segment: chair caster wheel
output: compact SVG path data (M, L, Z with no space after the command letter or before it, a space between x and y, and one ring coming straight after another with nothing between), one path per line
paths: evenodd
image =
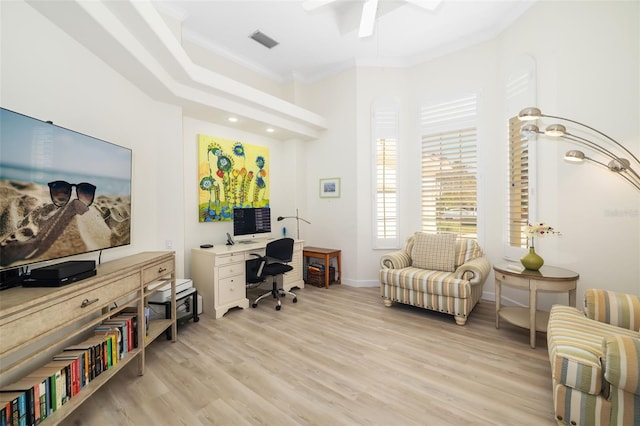
M292 302L295 303L297 303L297 298L293 298Z
M252 308L256 308L258 306L257 303L253 303L252 306Z
M281 306L279 305L278 305L274 308L278 311L281 310Z

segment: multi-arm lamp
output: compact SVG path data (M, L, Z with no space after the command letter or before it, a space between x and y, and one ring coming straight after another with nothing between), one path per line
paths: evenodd
M285 217L281 216L277 217L277 221L281 221L285 219L292 218L296 219L297 223L297 238L299 241L299 221L301 220L307 223L307 224L311 224L310 222L303 218L299 217L298 213L298 209L296 209L296 215L294 216L289 216Z
M613 145L610 149L600 145L583 137L569 133L564 125L560 124L554 124L547 126L543 133L536 124L530 123L523 125L521 129L521 133L526 136L537 134L553 137L559 137L587 147L596 151L608 159L606 164L586 156L582 151L576 150L570 150L565 155L565 160L573 162L581 162L586 160L607 168L609 170L618 174L637 189L640 190L640 176L637 170L640 170L640 160L631 152L617 141L605 134L585 124L566 118L555 116L542 114L540 109L533 107L529 107L520 111L518 118L522 121L529 121L536 120L543 117L561 120L582 126L594 132L602 137ZM615 150L622 154L618 155Z

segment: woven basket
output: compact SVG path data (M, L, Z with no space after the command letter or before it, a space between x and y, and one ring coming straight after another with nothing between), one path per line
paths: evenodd
M325 287L325 271L318 271L311 269L307 269L307 277L305 283L313 285L317 287ZM335 268L332 266L330 266L329 271L329 276L330 284L335 283Z

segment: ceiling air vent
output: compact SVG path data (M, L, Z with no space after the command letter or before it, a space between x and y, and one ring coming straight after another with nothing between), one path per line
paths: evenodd
M274 47L279 44L279 43L263 33L261 31L257 30L252 35L251 33L250 38L254 40L264 46L270 49Z

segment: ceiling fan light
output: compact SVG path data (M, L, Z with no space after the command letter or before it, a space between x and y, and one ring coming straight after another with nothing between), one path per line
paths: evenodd
M432 11L438 8L438 7L442 2L442 0L406 0L408 4L409 3L431 11Z
M360 38L365 38L371 36L373 33L377 11L378 4L378 0L366 0L363 6L361 19L358 36Z

